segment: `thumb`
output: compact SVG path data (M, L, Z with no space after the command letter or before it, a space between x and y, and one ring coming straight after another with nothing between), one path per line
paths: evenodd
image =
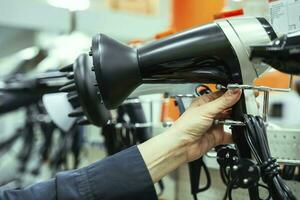
M220 143L224 145L225 144L232 144L233 142L232 134L230 133L224 132L223 139L224 140Z
M241 96L241 92L242 93L240 89L236 89L232 90L229 90L225 93L219 98L207 104L207 105L210 109L210 114L214 116L215 116L219 113L231 107L235 104L237 103Z

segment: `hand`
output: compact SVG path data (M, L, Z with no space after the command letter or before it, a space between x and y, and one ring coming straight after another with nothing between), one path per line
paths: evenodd
M193 101L191 105L175 123L172 127L170 131L177 134L186 144L187 162L195 160L203 155L212 148L218 145L223 144L232 143L232 138L230 133L225 132L222 125L213 125L214 119L225 119L230 117L231 108L240 98L242 92L238 89L235 90L229 90L225 93L221 91L209 94L199 97Z
M230 143L232 140L230 133L224 133L223 126L218 125L218 126L213 125L214 119L227 118L230 116L230 109L239 99L241 95L241 90L234 90L232 91L228 91L224 94L223 92L218 92L210 94L197 98L180 118L175 123L172 127L163 133L156 136L142 144L138 145L139 150L143 158L149 172L154 183L184 163L192 161L200 157L212 148L220 144Z

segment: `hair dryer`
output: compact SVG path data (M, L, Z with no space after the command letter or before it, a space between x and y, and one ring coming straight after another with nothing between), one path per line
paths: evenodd
M106 125L110 118L110 111L106 109L101 100L98 89L95 86L95 75L92 73L91 68L92 65L90 57L86 54L81 54L75 61L72 65L66 66L59 71L66 72L70 72L67 76L70 81L62 87L60 89L61 92L68 92L68 99L74 108L73 112L69 113L69 117L77 117L77 124L81 125L90 124L90 123L100 127Z
M265 63L282 72L290 74L296 74L296 75L300 74L300 32L296 32L296 33L285 35L271 42L270 44L253 46L251 48L251 59L256 63L260 64Z
M114 40L103 34L99 34L93 37L91 52L93 59L94 70L104 104L109 109L116 108L136 88L140 85L146 83L158 84L167 83L179 84L184 83L215 83L225 85L230 83L247 84L252 84L254 80L267 70L267 66L257 66L252 63L249 58L250 52L250 46L261 45L266 45L276 38L276 34L268 22L263 18L230 18L194 28L145 45L137 48L133 48ZM244 95L239 102L233 109L233 119L238 120L243 120L243 113L247 113L256 115L258 111L252 91L244 91ZM248 146L242 134L237 133L243 131L238 127L233 127L233 135L239 149L242 157L250 157L250 150L246 147Z
M21 107L26 107L33 104L38 102L44 94L54 93L58 92L59 89L65 82L64 74L59 72L50 71L46 72L32 76L29 75L17 74L7 79L1 84L0 91L0 114L4 114L15 110ZM57 81L61 79L61 81Z
M269 23L263 18L247 18L243 17L219 20L209 24L201 26L149 43L137 48L133 48L114 40L103 34L99 34L93 37L92 46L90 54L93 58L93 67L103 101L106 107L110 109L115 108L123 102L129 95L134 90L141 84L163 84L210 83L220 84L226 86L229 84L237 84L252 85L254 80L264 73L268 69L268 65L257 65L250 60L251 46L253 51L258 46L265 46L277 38L276 34ZM244 121L244 114L258 115L258 111L253 91L249 90L244 90L240 101L233 107L232 114L232 119L240 121ZM237 126L232 126L233 139L237 147L239 157L244 158L251 158L251 151L245 137L245 128ZM249 188L249 193L250 199L259 199L257 184L256 186ZM252 56L254 57L261 54L255 54L252 50ZM294 48L293 52L300 50Z

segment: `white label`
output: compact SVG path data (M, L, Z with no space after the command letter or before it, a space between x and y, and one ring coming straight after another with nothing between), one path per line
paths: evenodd
M300 0L269 0L269 7L271 19L271 23L276 32L281 34L292 33L290 32L300 31Z

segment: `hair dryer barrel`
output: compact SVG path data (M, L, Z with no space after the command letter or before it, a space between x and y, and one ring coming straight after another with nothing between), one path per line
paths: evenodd
M252 84L252 81L265 71L265 68L255 68L249 59L250 45L265 44L271 41L270 39L274 33L267 21L259 18L232 18L201 26L173 35L163 39L146 44L138 48L133 48L112 39L105 35L101 34L96 35L93 39L91 52L93 57L93 61L96 77L105 106L110 109L115 108L136 88L143 83L191 83L195 82L202 83L218 83L226 85L228 83ZM254 30L256 34L250 34L249 30Z
M115 108L137 87L142 83L190 83L194 82L209 83L218 83L225 84L231 82L238 82L241 78L239 70L239 64L234 51L222 30L216 23L205 25L177 34L173 35L164 39L147 44L137 49L130 47L112 39L105 35L101 34L97 35L93 38L92 49L93 61L97 80L102 95L103 101L107 108Z
M137 49L140 68L143 80L143 82L169 82L182 83L191 82L214 83L225 83L230 82L232 70L228 66L238 64L233 62L236 58L235 54L229 42L221 29L216 23L205 25L180 33L174 35L161 40L150 43Z

